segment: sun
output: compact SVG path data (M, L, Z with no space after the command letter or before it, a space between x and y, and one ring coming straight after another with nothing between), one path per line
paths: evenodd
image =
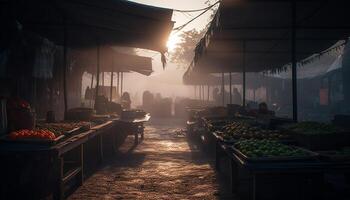
M167 47L169 52L175 51L174 50L180 41L180 38L177 36L179 35L174 34L170 35L170 36L167 42Z

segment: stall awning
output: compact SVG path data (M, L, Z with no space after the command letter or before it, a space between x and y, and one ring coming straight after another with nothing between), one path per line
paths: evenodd
M152 58L135 55L123 53L117 51L112 48L107 46L102 46L104 47L100 47L100 72L136 72L145 75L149 75L153 72L152 67ZM96 74L97 58L97 52L96 48L92 49L81 49L74 51L73 56L75 63L76 67L82 68L89 73Z
M172 15L172 10L144 5L122 0L62 0L58 1L52 0L20 0L18 1L9 1L5 3L9 7L7 16L21 23L24 30L31 31L49 39L59 45L63 45L64 41L64 29L67 34L67 45L70 47L92 47L98 45L116 45L134 47L152 50L162 52L166 52L166 42L173 26L171 19Z
M295 24L296 32L296 56L297 60L301 60L326 49L340 40L346 40L350 35L350 14L347 1L331 1L315 0L311 1L301 0L294 1L290 0L278 1L245 0L241 1L229 0L222 0L215 17L212 22L208 31L204 37L198 44L195 51L194 66L194 71L211 72L241 72L245 61L246 72L257 72L281 67L291 62L292 14L292 3L295 2L296 18Z
M190 70L188 70L184 73L183 78L183 83L186 85L204 85L217 86L222 84L222 79L221 74L214 74L198 72L194 72ZM261 73L247 73L246 77L248 78L246 79L253 80L246 83L248 84L245 86L249 89L255 89L260 87L266 84L266 80L273 81L283 80L282 79L274 77L268 76L266 76ZM242 77L241 73L232 73L231 76L231 84L234 85L241 85L243 81L243 77ZM231 75L227 73L224 76L224 85L230 85L229 76Z

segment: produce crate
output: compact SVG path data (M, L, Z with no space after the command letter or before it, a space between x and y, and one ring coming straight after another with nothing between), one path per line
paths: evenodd
M32 138L15 139L11 139L7 136L9 135L6 135L2 137L1 136L0 141L1 141L9 143L29 144L38 145L43 145L47 146L56 144L65 138L67 136L63 135L59 136L53 140L44 139Z
M263 157L259 157L255 158L249 157L244 154L238 149L233 146L231 146L232 150L234 151L236 155L248 162L279 162L298 161L302 161L316 159L319 155L316 153L305 149L301 149L309 154L310 155L300 156L289 156ZM294 148L298 148L300 149L302 148L298 147L294 147Z

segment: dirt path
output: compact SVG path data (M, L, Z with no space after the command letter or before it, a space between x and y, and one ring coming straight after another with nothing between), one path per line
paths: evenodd
M68 198L73 200L92 199L150 199L154 200L163 199L220 199L219 185L215 173L209 163L213 161L204 156L195 146L189 144L185 136L177 131L184 127L178 123L174 123L170 121L157 121L146 126L145 133L145 140L131 151L127 151L131 148L132 141L132 137L128 138L125 144L121 149L122 153L103 167L91 177L73 194Z

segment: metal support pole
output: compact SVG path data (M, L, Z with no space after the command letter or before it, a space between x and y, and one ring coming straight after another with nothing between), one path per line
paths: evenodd
M293 109L293 121L297 122L298 120L297 93L297 69L296 50L296 2L292 1L291 10L292 20L291 31L292 35L291 40L291 51L292 75L292 91Z
M224 72L222 72L222 85L221 89L222 97L222 104L224 107L225 103L225 96L224 92L225 94L224 81Z
M229 72L229 87L230 93L229 91L230 97L230 104L232 104L232 74L233 73Z
M243 92L242 97L243 95L242 99L242 103L244 108L246 104L246 52L245 54L246 50L246 43L247 42L243 41L243 58L242 62L243 67L242 72L243 70L243 79L242 90Z
M202 99L204 102L205 98L205 92L204 85L201 85L202 93Z
M110 102L112 102L113 92L113 80L114 70L113 69L115 68L112 67L111 77L111 81L109 82L111 82L110 91Z
M201 85L199 85L199 100L203 99L202 98L202 93L201 95L202 90L201 89Z
M121 85L120 83L121 89L121 95L123 95L123 72L121 72Z
M205 99L204 97L205 97L204 91L205 93L204 89L204 85L201 85L202 93L202 98L203 102Z
M209 103L210 99L210 87L208 83L207 88L207 100Z
M203 89L203 85L200 85L201 93L201 100L204 100L203 96L204 97L203 91L204 93Z
M117 97L120 97L119 90L119 84L120 80L119 82L120 78L120 74L121 73L117 72L117 87L116 85L117 91ZM118 100L119 100L119 99L118 98Z
M104 74L106 73L102 72L102 86L104 86L104 82L105 82L104 78Z
M96 110L96 105L97 101L96 100L98 96L99 92L98 94L99 86L100 70L100 46L98 41L97 44L97 67L96 71L97 69L96 73L97 75L96 77L97 81L96 79L95 95L95 103L94 107Z
M64 104L64 119L66 119L67 109L68 111L67 98L67 70L68 66L67 59L67 36L68 38L67 34L66 19L64 19L64 26L63 43L63 78L63 86Z
M90 107L94 106L92 105L93 99L93 92L92 94L93 89L92 91L93 85L94 75L92 72L91 76L92 74L91 79L90 94L91 95L90 98Z
M203 101L205 101L205 85L202 85L203 93Z

